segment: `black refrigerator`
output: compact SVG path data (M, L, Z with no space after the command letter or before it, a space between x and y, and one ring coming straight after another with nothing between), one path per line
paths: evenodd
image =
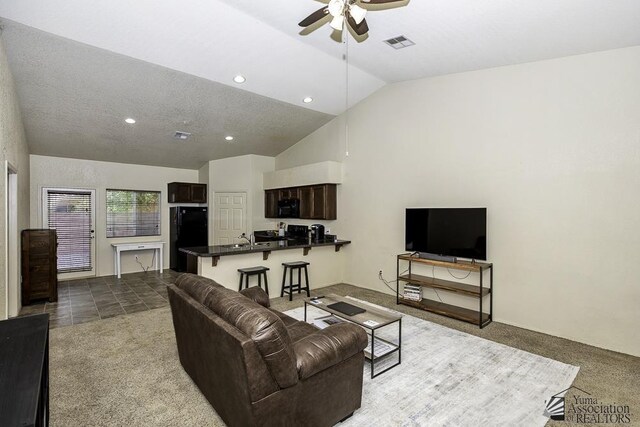
M170 208L171 225L170 226L170 269L181 272L187 271L187 255L178 249L188 247L208 246L207 207L193 207L179 206Z

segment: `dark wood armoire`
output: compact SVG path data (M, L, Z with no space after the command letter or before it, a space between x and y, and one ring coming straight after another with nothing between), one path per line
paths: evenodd
M47 229L31 229L27 230L23 230L21 235L22 269L22 305L28 305L34 300L43 299L47 299L51 302L57 301L57 238L55 230Z

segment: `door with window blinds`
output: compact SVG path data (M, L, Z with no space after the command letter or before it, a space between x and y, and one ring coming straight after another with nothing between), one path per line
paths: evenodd
M66 278L84 276L95 275L94 219L94 192L90 190L72 190L44 189L44 223L46 227L56 230L58 242L57 255L58 274L64 274Z

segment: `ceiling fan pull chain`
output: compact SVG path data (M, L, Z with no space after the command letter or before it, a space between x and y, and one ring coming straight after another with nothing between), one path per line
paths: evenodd
M345 112L345 157L349 157L349 134L348 129L349 107L349 35L344 33L348 33L348 29L347 31L343 31L343 38L345 45L345 55L346 73L346 77Z

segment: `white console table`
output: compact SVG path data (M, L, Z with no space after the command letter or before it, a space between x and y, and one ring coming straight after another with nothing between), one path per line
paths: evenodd
M161 274L163 271L163 250L164 242L141 242L137 243L118 243L112 244L114 251L114 265L117 278L121 278L121 252L128 251L153 250L157 251L154 264L154 269L159 269Z

